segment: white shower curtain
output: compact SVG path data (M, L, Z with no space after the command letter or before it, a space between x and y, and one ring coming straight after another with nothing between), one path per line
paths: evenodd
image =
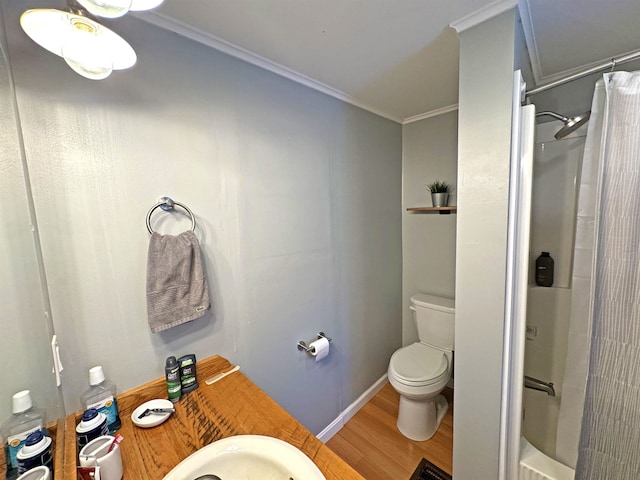
M593 272L590 280L583 282L583 287L592 294L590 301L583 303L582 311L588 320L584 326L574 325L575 315L572 315L571 329L585 334L589 355L586 363L586 384L576 472L576 479L636 480L640 478L640 72L618 72L604 75L602 87L596 89L590 128L588 132L583 175L589 176L589 167L598 173L592 194L595 215L591 237L596 239L592 264L587 258L580 259L576 248L575 282L577 268L586 267L583 277ZM582 241L588 246L589 226L583 240L577 230L577 244ZM571 373L575 378L580 377L580 368ZM598 99L598 91L604 92L604 99ZM584 206L582 197L579 207Z
M596 85L591 109L591 113L581 169L575 235L571 297L571 312L565 368L561 390L561 400L557 426L556 449L556 458L572 468L576 467L582 418L584 408L587 371L591 338L591 326L593 299L593 267L596 241L595 234L598 182L600 175L601 141L606 95L604 83L601 79Z

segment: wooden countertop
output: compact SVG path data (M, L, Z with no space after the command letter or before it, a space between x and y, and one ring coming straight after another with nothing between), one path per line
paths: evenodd
M365 480L361 476L296 420L240 371L234 373L211 385L206 385L205 380L220 372L228 371L234 366L218 355L197 362L198 389L185 395L175 406L177 411L163 424L149 429L138 428L131 422L131 414L136 407L152 398L166 398L166 385L163 377L117 396L122 428L118 431L124 438L121 446L125 480L159 480L181 461L192 453L214 441L230 436L244 434L266 435L284 440L298 448L311 458L328 480ZM82 412L67 416L65 431L65 445L64 480L76 479L77 450L75 436L75 428Z

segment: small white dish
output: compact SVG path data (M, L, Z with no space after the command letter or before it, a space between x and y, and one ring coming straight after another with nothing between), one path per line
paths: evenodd
M168 400L164 399L156 399L145 402L134 410L131 416L132 422L137 426L143 428L150 428L161 424L170 417L171 413L166 413L162 414L154 413L149 414L141 418L139 418L147 409L158 408L174 408L174 404Z
M48 467L44 466L38 466L29 470L23 474L18 477L17 480L50 480L50 471Z

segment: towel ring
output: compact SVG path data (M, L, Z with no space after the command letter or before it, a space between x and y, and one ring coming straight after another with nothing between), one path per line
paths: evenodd
M173 210L174 206L178 206L185 210L189 215L191 219L192 225L191 230L195 231L196 226L196 222L195 217L191 210L183 204L180 203L173 200L169 197L161 197L158 201L158 203L151 208L148 212L146 218L146 223L147 229L150 234L154 233L151 226L151 217L153 212L158 208L160 208L165 211Z

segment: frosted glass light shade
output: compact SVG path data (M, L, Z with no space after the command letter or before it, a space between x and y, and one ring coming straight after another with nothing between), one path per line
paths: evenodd
M152 9L162 4L164 0L77 0L87 11L94 15L109 18L117 18L123 16L129 11L143 11Z
M108 49L90 33L81 33L82 40L79 35L71 41L64 43L62 49L62 55L68 65L77 73L87 78L95 80L100 80L108 77L113 72L113 60Z
M130 10L133 11L143 11L152 9L157 7L162 4L164 0L132 0Z
M71 58L65 57L65 61L70 68L83 77L93 80L101 80L109 77L114 70L110 67L105 67L105 66L96 64L79 62Z
M88 78L106 78L111 70L117 70L129 68L136 64L137 58L135 51L124 39L106 27L88 18L68 12L52 9L32 9L23 13L20 19L21 26L27 35L33 40L48 51L64 58L75 71Z
M94 15L109 18L117 18L126 14L129 10L133 0L77 0L79 4L83 6L88 12Z

